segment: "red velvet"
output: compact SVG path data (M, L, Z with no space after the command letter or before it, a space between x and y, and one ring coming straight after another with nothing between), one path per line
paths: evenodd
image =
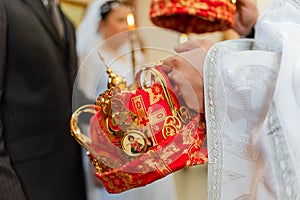
M233 27L234 23L234 17L236 10L236 5L230 0L151 0L150 18L154 25L161 27L178 31L182 33L198 33L198 34L207 32L222 31Z
M90 128L91 148L95 150L94 154L89 155L93 158L97 158L102 169L96 175L103 183L109 193L119 193L134 188L143 186L164 177L169 174L189 166L199 165L207 162L207 153L206 149L203 145L206 137L205 132L200 124L201 118L200 114L194 116L189 122L185 123L181 121L182 125L176 133L175 127L180 122L166 123L166 117L175 115L170 108L164 91L160 83L154 83L150 86L145 88L139 88L134 91L121 91L111 95L111 106L112 114L108 116L109 128L115 130L118 134L112 135L108 130L106 119L100 111L90 120ZM175 94L168 88L169 93L174 106L175 110L179 110L181 106ZM174 130L173 134L164 134L163 129L166 129L166 125L171 124L168 130ZM129 143L129 135L139 138L136 142ZM165 75L161 72L167 81L170 88L170 85ZM131 151L131 147L137 149Z

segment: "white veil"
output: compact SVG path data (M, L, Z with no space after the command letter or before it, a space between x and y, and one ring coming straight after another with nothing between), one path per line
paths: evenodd
M85 99L81 96L73 95L74 98L78 99L79 104L86 103L86 98L91 104L95 100L100 93L107 89L107 78L106 69L104 65L99 58L97 52L105 45L107 41L117 41L122 35L122 33L117 34L109 38L104 41L103 37L101 33L98 29L99 25L99 21L101 20L100 9L103 4L107 2L107 0L93 0L88 7L86 11L85 15L78 28L76 35L77 39L77 43L76 47L80 66L75 84L76 88L80 90L83 95L84 93ZM117 56L113 55L101 49L101 53L105 60L108 65L113 69L115 73L122 74L126 74L125 78L131 83L132 79L128 70L129 66L125 66L117 61L119 57L124 57L129 50L128 42L125 42L120 48L118 52L120 54Z
M214 45L209 51L204 69L205 74L206 112L209 159L208 172L208 199L300 199L300 138L299 134L300 110L299 96L300 92L300 59L298 51L300 43L300 4L298 0L272 0L269 6L259 18L256 27L255 40L242 39L223 42Z
M83 53L87 54L91 49L95 47L95 44L99 43L99 41L102 41L101 35L97 33L98 29L98 25L100 18L101 20L100 11L100 6L106 2L106 0L93 0L88 7L86 11L85 15L78 28L77 31L76 35L77 39L77 45L76 47L78 54L83 54Z

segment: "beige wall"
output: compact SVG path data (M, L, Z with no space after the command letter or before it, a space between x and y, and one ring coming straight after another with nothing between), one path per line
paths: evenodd
M86 8L92 0L60 0L61 7L63 11L69 18L72 22L74 24L75 28L77 28L79 24L85 13L85 10Z

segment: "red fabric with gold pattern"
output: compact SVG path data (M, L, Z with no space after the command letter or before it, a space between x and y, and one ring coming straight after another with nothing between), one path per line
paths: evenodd
M150 17L151 21L157 26L178 31L182 33L198 33L198 34L207 32L222 31L233 27L234 23L234 17L236 9L235 1L229 0L152 0L151 2Z
M185 167L203 164L207 162L207 152L203 145L206 137L204 128L198 124L202 121L200 114L195 114L187 121L183 119L183 113L177 115L181 108L180 103L175 95L170 88L170 83L167 82L168 97L163 85L157 82L143 88L138 88L134 91L112 91L109 111L112 113L106 116L100 111L90 119L90 137L91 141L90 146L94 151L90 154L90 158L98 170L96 175L103 183L109 193L119 193L134 188L144 186L164 177L169 174ZM169 98L174 106L170 106ZM158 71L166 78L162 71Z

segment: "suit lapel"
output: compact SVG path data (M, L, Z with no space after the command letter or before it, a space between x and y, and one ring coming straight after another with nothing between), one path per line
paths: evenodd
M77 71L77 57L75 44L76 40L74 33L74 27L70 20L65 16L63 16L63 20L65 25L65 40L66 40L65 44L67 49L66 54L67 52L68 66L68 71L71 79L71 84L73 85Z
M51 18L43 5L41 0L24 0L25 3L31 8L33 12L37 17L41 23L48 32L50 35L60 48L65 48L64 43L60 38L51 19Z

